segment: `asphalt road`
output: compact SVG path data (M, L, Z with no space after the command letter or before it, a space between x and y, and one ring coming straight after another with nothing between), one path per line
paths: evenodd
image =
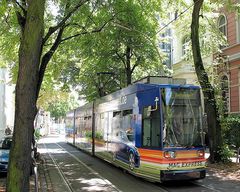
M226 186L226 191L224 188L220 189L215 186L213 182L215 180L209 180L208 176L204 181L190 182L185 181L179 182L171 182L164 184L150 182L132 175L120 168L118 168L104 161L90 155L64 142L63 138L49 137L41 140L39 146L39 150L44 156L52 183L56 191L75 191L110 191L133 192L154 192L169 191L173 192L178 191L190 192L235 191L234 188Z

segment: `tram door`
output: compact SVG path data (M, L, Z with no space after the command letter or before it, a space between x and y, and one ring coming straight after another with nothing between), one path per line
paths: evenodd
M158 89L155 89L148 91L139 94L139 100L141 104L142 122L142 147L151 148L161 147L161 141L160 143L161 136L161 129L160 114L159 93Z
M112 137L112 122L113 114L112 112L108 112L108 116L107 129L107 149L108 153L110 150L110 152L112 151L111 147Z

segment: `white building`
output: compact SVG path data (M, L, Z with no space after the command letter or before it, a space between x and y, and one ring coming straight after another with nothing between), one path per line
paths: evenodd
M48 135L50 132L50 128L52 123L51 121L50 112L45 111L40 109L36 117L35 122L35 129L39 131L40 135L43 136Z
M189 84L199 85L193 62L193 60L188 60L184 58L186 58L186 54L188 54L191 52L191 48L190 44L191 40L190 39L190 35L185 35L184 30L186 30L182 27L178 27L180 28L176 28L173 30L172 41L172 61L173 77L176 78L182 78L186 79L188 85ZM203 61L205 68L211 67L213 60L212 54L209 54L209 56L204 58L203 57Z
M9 72L8 71L6 68L0 68L0 138L4 136L5 130L8 125L13 131L14 121L15 102L14 100L14 86L10 84Z

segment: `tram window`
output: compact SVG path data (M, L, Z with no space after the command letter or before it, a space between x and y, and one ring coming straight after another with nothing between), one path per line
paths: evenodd
M104 113L101 113L100 115L100 119L104 119Z
M144 117L147 118L145 117L150 117L151 115L152 106L147 106L149 107L145 107L143 113Z
M132 127L131 126L131 122L133 110L131 109L129 110L125 110L123 111L122 124L122 128L125 132L126 136L128 140L128 141L133 142L134 140L134 132Z
M132 109L128 110L124 110L123 112L123 116L126 116L132 114Z
M121 115L121 111L117 111L113 112L113 117L120 115Z

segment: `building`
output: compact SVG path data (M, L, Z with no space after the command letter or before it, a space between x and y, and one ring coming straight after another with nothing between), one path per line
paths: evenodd
M218 27L221 32L227 37L228 46L223 47L221 48L222 52L218 54L214 55L214 59L218 60L217 70L219 75L222 82L223 95L227 103L228 112L231 114L237 113L240 114L240 103L239 99L240 93L240 17L237 12L232 12L222 11L218 19Z
M211 54L207 57L203 58L205 68L212 69L209 71L213 74L209 74L210 78L214 84L218 83L221 89L224 102L225 108L226 113L233 114L240 114L240 98L239 100L240 92L240 17L237 12L230 12L223 9L220 13L216 23L216 27L226 36L227 42L227 46L220 46L221 51L217 53ZM178 27L173 32L173 74L174 78L186 78L188 84L198 84L197 78L194 67L192 61L188 61L184 59L184 55L185 55L189 46L190 41L190 37L185 35L183 31L186 30L182 27ZM210 75L217 77L214 82Z
M182 28L176 28L173 32L173 42L172 44L173 48L172 52L173 56L172 64L173 68L173 77L176 78L185 78L187 82L187 84L191 84L198 85L198 81L194 66L193 67L193 62L192 60L188 60L186 59L186 55L189 50L190 46L190 39L189 35L190 34L186 35L182 32L186 29ZM204 65L207 66L211 65L213 61L212 56L213 55L209 55L208 57L203 58Z
M7 69L5 68L0 68L0 138L4 136L6 127L8 126L11 130L13 130L14 120L14 112L15 108L14 97L13 91L14 93L14 86L13 86L9 83L10 81Z

